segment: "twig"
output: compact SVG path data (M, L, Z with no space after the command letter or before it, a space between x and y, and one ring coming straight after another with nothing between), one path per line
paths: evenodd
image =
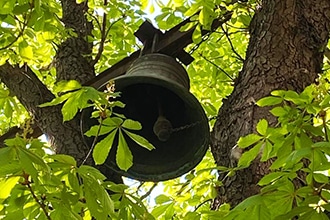
M99 29L102 30L102 27L100 23L95 15L89 12L88 11L88 15L92 17L96 22Z
M230 45L232 50L236 55L240 61L244 62L244 60L239 53L238 54L234 47L227 31L226 31L222 25L220 26L226 37Z
M97 142L99 134L100 134L101 126L102 128L103 117L100 117L100 121L101 120L99 125L98 128L96 135L93 140L92 146L91 147L88 152L86 156L80 165L80 166L84 164L85 164L85 163L91 154ZM81 127L82 129L82 126Z
M97 63L101 56L104 48L104 45L106 41L106 37L108 36L109 32L113 25L122 19L123 18L120 18L116 20L112 23L111 24L107 30L106 32L105 30L106 20L106 16L105 14L103 18L103 22L102 24L103 28L101 30L101 38L100 45L98 49L98 52L95 58L92 63L92 65L95 65Z
M196 211L203 205L208 202L212 202L214 200L212 199L208 199L204 201L197 206L196 206L194 211Z
M22 185L26 185L31 193L33 198L34 198L34 199L38 204L43 211L46 216L47 219L50 220L51 220L51 219L46 208L45 204L38 199L34 192L30 183L32 183L28 180L29 176L29 175L25 173L24 172L23 176L25 180L24 181L22 184Z
M145 182L143 181L142 180L137 188L137 191L139 191L142 186L143 186Z
M143 194L140 198L141 201L149 196L153 190L158 184L158 182L154 182L154 183L150 189L148 191L148 193L147 191L144 195Z
M215 66L215 67L221 71L229 78L233 81L235 80L223 69L207 58L200 53L199 54L200 56L208 62Z
M324 130L325 136L326 141L329 142L328 131L326 123L326 118L325 120L326 115L327 114L323 111L320 112L320 117L321 117Z
M100 28L101 32L101 37L100 44L99 46L97 55L96 55L94 60L92 61L92 65L95 65L101 57L102 53L104 49L104 45L107 37L111 28L112 28L114 24L121 20L124 16L118 19L111 23L108 29L106 29L107 14L105 12L103 16L102 27L101 26L97 19L96 20ZM107 0L104 0L104 4L106 7L107 3Z

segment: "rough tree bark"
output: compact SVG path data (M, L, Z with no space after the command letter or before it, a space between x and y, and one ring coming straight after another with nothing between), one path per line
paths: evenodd
M68 122L63 123L62 115L59 106L43 108L38 107L40 104L51 101L54 97L53 95L28 66L19 67L7 64L0 67L0 80L14 93L30 114L44 134L46 134L50 142L56 153L67 154L72 156L76 159L78 164L82 163L89 151L90 147L86 145L82 137L80 126L80 118L79 116ZM94 77L95 75L92 57L92 44L87 41L87 36L91 34L92 24L86 18L85 13L87 9L87 1L77 5L76 0L61 0L63 16L62 21L66 28L71 28L76 34L76 36L69 37L58 47L54 62L56 70L57 81L74 79L83 84ZM98 168L109 177L113 177L113 182L121 182L119 176L113 174L113 172L103 167ZM85 164L93 165L93 161L90 156Z
M219 118L216 122L211 135L211 149L217 164L223 166L231 166L230 153L240 137L255 132L256 123L262 118L266 118L274 126L275 118L270 115L268 108L260 108L255 105L255 101L270 94L272 90L281 89L301 92L305 87L313 82L322 69L323 54L328 40L330 28L330 0L263 0L250 25L250 39L243 68L237 79L233 93L224 102L218 114ZM213 208L217 208L221 204L225 202L234 206L246 198L259 192L259 187L256 185L260 178L268 172L269 163L262 163L255 160L250 167L237 173L224 182L224 186L220 188ZM219 174L221 180L224 174Z

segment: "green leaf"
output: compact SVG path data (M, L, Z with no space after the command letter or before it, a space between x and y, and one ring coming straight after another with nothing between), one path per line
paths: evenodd
M147 140L141 136L130 132L124 129L122 130L133 140L138 144L143 147L149 150L152 150L156 148Z
M111 127L120 127L122 125L123 121L123 119L118 117L108 117L110 118L105 118L107 119L103 120L102 125L105 125Z
M76 193L80 193L81 190L79 182L78 177L75 171L74 172L72 171L68 173L68 181L71 187Z
M41 210L37 202L35 201L29 201L28 203L24 204L23 209L23 213L25 217L25 219L37 219L37 216L40 215L44 216L44 213L41 213Z
M294 91L290 90L289 90L285 92L284 99L288 101L291 101L296 104L302 103L300 101L300 97L298 93Z
M41 158L37 155L33 153L29 150L22 147L20 147L19 150L20 159L26 158L25 164L22 164L24 168L24 165L29 162L35 164L39 166L38 168L43 168L45 172L46 170L48 173L49 169L49 168L42 158Z
M124 108L125 106L126 105L122 102L117 100L118 101L114 101L112 104L112 107L117 107Z
M155 199L156 204L161 204L166 203L172 201L171 198L163 194L159 194L161 195L158 195Z
M285 90L275 90L271 92L271 95L275 96L284 97L284 96L286 92Z
M122 127L133 130L141 130L142 128L142 126L140 122L129 119L127 119L122 123Z
M14 137L16 138L6 139L5 141L5 145L6 145L10 147L15 147L19 146L25 148L26 144L27 146L27 141L22 138L18 136Z
M127 171L133 164L133 156L131 152L123 135L121 130L119 130L119 135L117 152L116 157L116 162L119 168L125 171Z
M16 152L14 148L12 147L2 147L4 148L0 148L0 159L1 157L0 164L0 170L1 170L3 166L11 162L15 159L16 155Z
M314 143L312 147L315 148L319 149L327 154L330 154L330 142L316 142L318 143Z
M314 173L313 176L314 180L319 183L329 183L329 177L324 175L325 174L319 173Z
M203 7L199 14L199 21L203 26L205 29L209 29L210 27L210 25L213 20L213 7L212 9L208 7Z
M326 214L325 214L322 212L320 212L314 209L311 210L303 214L299 217L299 220L327 220L329 219Z
M63 121L68 121L72 119L77 113L79 108L78 107L80 104L80 98L83 94L82 95L83 91L79 90L81 91L74 92L74 93L64 104L61 110L63 117Z
M251 211L247 210L246 212L251 219L258 220L260 220L271 219L271 215L269 209L265 206L267 205L262 204L261 205L257 205L253 207Z
M302 148L300 149L299 149L292 151L286 160L286 164L285 167L289 167L288 168L292 166L298 162L305 157L307 157L312 153L312 149L310 148Z
M91 213L95 218L96 219L108 219L109 215L111 216L114 212L114 204L109 195L109 194L104 188L101 184L103 182L101 182L89 175L83 174L82 176L84 184L84 189L86 202L87 206Z
M58 203L54 208L53 206L54 210L50 213L50 218L53 220L60 220L64 219L77 220L81 220L81 216L80 216L72 210L64 203Z
M155 218L159 218L161 216L166 213L166 211L170 206L173 203L169 203L169 204L160 205L154 208L151 213L152 213L152 214Z
M77 170L79 175L87 177L92 178L95 180L105 180L106 178L99 170L93 167L85 165L80 166Z
M0 1L0 14L9 14L13 11L16 1L14 0L2 0L4 1Z
M248 167L252 161L256 158L260 151L260 149L263 144L264 143L258 143L257 145L252 148L248 151L242 154L241 158L240 158L238 163L238 167Z
M75 90L82 88L81 84L77 81L75 80L71 80L67 81L61 81L57 83L54 89L55 94L56 93L60 93L58 92L64 93Z
M48 156L56 161L67 164L71 165L76 167L77 165L76 161L72 156L61 154L57 154L53 155L50 155Z
M16 5L14 8L13 13L17 15L25 13L27 13L30 8L30 5L28 4L25 4L21 5Z
M20 176L13 176L8 178L0 180L0 199L5 199L9 197L12 190L16 185L17 184L19 179L20 179Z
M97 143L93 151L93 158L96 164L103 164L108 156L109 153L113 143L117 130L113 130L112 132L108 134L105 138Z
M84 134L88 137L97 136L101 136L109 133L115 129L116 127L114 126L109 127L111 126L109 126L101 125L101 129L99 124L94 126L93 126Z
M33 50L31 46L30 47L26 41L22 41L19 45L19 53L21 57L27 60L29 60L33 59Z
M288 113L286 109L282 107L276 107L270 110L270 111L274 116L279 117L286 115Z
M250 146L256 143L260 140L262 139L262 137L256 134L250 134L244 137L240 137L240 139L238 141L238 146L241 148L245 148Z
M200 25L197 25L194 30L192 35L192 39L195 44L197 44L202 41L201 29Z
M283 101L283 99L279 97L267 96L269 97L260 98L262 99L258 100L256 104L261 107L270 106L276 105L279 104Z
M271 141L266 140L266 142L264 144L262 151L262 156L261 161L263 161L263 162L268 160L269 159L273 156L274 156L274 153L272 153L274 147L273 147L272 143L269 142Z
M267 132L268 126L268 121L265 119L261 119L258 123L256 127L257 130L259 134L263 135L265 136Z
M198 4L193 4L191 8L190 6L189 8L185 13L184 15L187 17L190 17L195 14L200 10L200 5Z
M0 99L3 99L9 97L10 93L10 91L8 90L4 90L2 87L0 90Z
M287 173L281 172L272 172L274 173L270 173L263 177L258 183L258 185L262 186L267 185L275 181L285 175Z
M174 207L174 203L170 203L170 206L167 207L165 214L165 219L173 219L175 211Z
M13 109L13 108L9 99L6 99L4 103L4 113L7 118L8 118L12 117Z
M104 181L104 186L109 190L112 192L119 193L119 194L123 194L125 191L125 190L129 188L127 185L123 184L116 184L112 182L108 181L106 181L105 183Z
M39 107L43 107L54 106L59 104L63 102L69 98L72 94L68 94L70 93L66 94L65 94L59 97L54 98L51 102L47 102L39 105Z

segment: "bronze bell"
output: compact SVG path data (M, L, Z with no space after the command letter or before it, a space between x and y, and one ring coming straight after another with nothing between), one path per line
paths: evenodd
M179 176L187 172L196 166L201 160L207 151L209 142L209 127L208 120L201 105L197 100L189 91L189 78L183 66L171 57L163 54L154 53L147 54L135 60L125 75L118 77L114 79L116 91L121 92L121 97L118 99L127 105L122 109L114 109L115 112L123 114L128 118L138 121L142 124L142 130L135 132L142 136L155 146L156 149L150 151L138 145L129 138L126 139L129 147L133 155L133 166L126 172L119 169L116 164L115 156L116 148L114 144L106 161L106 165L117 172L128 177L144 181L159 181L171 179Z

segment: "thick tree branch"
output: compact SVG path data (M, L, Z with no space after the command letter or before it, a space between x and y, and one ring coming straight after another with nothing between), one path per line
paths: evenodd
M77 35L77 37L71 37L66 40L59 46L55 59L55 64L57 76L57 81L74 79L83 84L95 76L94 71L94 67L92 63L92 43L88 42L87 38L91 34L92 26L91 22L87 21L85 13L88 9L87 5L87 1L77 5L76 0L62 0L63 15L62 20L66 28L71 28Z
M276 124L276 120L269 112L269 108L259 108L253 105L254 101L270 94L270 92L277 89L301 91L315 80L318 74L322 72L323 50L328 41L330 28L330 2L326 0L306 0L302 1L280 0L268 1L264 0L260 8L256 13L250 24L250 40L242 70L237 79L233 93L224 102L218 114L219 115L211 135L211 149L218 165L227 167L230 163L230 151L240 137L255 132L255 126L261 118L266 118L271 126ZM227 178L219 191L219 196L213 205L217 206L225 202L235 205L244 199L259 192L257 184L261 177L268 173L271 162L262 163L255 161L247 170L237 171L233 177Z

